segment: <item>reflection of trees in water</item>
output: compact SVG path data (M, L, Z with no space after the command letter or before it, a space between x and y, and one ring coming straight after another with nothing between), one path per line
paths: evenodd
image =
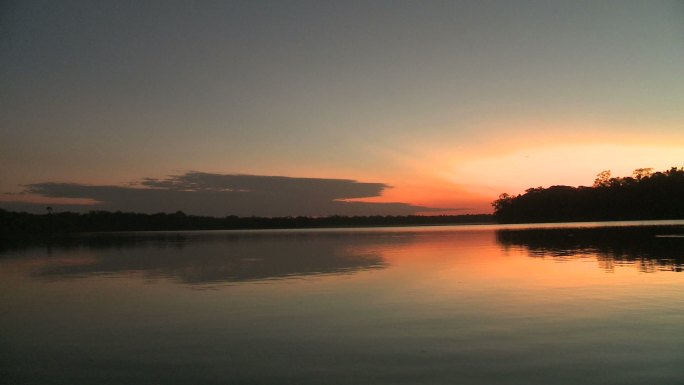
M613 270L616 265L631 265L644 272L665 271L681 272L684 266L684 230L684 226L637 226L633 227L564 228L548 229L497 230L497 240L504 248L517 247L524 247L531 257L548 257L559 260L585 258L597 258L599 266L607 270Z
M364 251L359 246L368 238L355 234L268 234L166 233L144 234L140 233L61 238L34 244L15 245L13 249L47 250L48 258L41 253L42 263L33 273L37 277L59 279L108 274L123 274L140 273L149 279L169 277L184 283L234 282L328 274L344 274L385 267L387 263L378 255Z

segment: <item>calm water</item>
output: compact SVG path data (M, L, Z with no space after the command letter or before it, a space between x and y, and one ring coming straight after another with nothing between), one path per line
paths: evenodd
M0 244L0 384L603 384L683 384L684 370L684 221L663 223L635 223L593 224L534 227L466 226L462 227L289 231L150 233L81 236L35 244L17 242Z

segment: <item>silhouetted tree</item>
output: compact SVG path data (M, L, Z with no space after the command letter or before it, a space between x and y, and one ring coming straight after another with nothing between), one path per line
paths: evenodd
M604 170L597 174L596 178L594 181L593 187L602 187L609 186L610 184L611 175L611 171L609 170Z
M610 171L604 171L598 174L593 187L552 186L546 189L540 187L527 189L524 194L513 197L504 193L493 204L496 219L501 222L538 222L655 219L684 219L684 169L673 167L670 170L652 173L652 168L635 169L632 177L610 177Z
M638 180L645 178L650 176L653 170L653 168L638 168L633 171L633 173L632 177Z

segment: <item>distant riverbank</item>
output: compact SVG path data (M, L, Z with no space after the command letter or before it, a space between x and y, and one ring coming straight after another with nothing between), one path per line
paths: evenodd
M36 214L8 211L0 209L0 234L12 236L73 233L80 232L147 231L196 230L226 230L271 229L319 228L352 227L417 226L466 224L485 224L496 223L492 214L481 214L428 216L339 216L317 217L239 217L235 216L215 217L188 215L180 211L173 213L159 213L153 214L95 211L87 213L64 212L58 213Z

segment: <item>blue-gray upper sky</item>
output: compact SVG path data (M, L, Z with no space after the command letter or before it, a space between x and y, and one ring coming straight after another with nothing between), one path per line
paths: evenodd
M608 168L621 175L639 167L666 168L684 163L684 4L674 1L203 1L5 1L0 8L0 192L18 193L27 186L49 182L118 187L139 180L185 174L191 170L226 175L274 175L304 178L348 179L384 185L375 201L407 203L422 207L460 208L483 212L500 191L517 192L536 185L591 183L595 174ZM3 200L20 199L9 194Z

